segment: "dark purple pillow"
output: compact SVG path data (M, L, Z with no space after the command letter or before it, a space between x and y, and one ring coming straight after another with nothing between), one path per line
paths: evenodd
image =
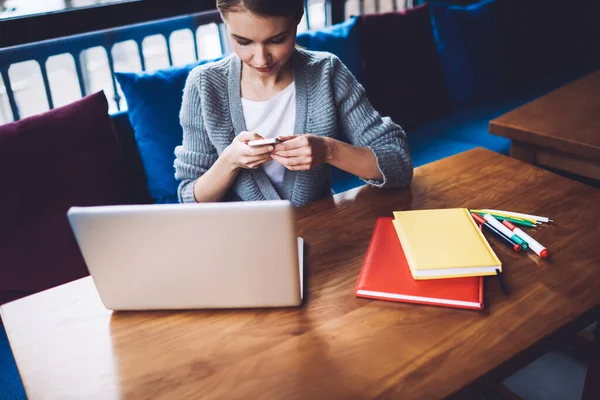
M0 304L11 300L65 283L88 275L88 271L74 238L66 216L67 210L72 206L83 206L117 204L120 197L120 147L108 111L108 105L104 93L100 92L60 108L16 122L0 126L0 186L3 192L0 201Z
M361 35L360 47L363 61L364 85L369 99L377 111L384 116L388 116L403 127L408 129L450 113L450 104L430 20L430 7L426 4L405 11L365 15L361 16Z

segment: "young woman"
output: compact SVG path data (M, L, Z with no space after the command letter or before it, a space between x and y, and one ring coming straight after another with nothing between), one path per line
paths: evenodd
M185 87L180 118L183 129L183 143L175 149L176 178L181 182L178 191L180 202L211 202L227 200L268 200L287 199L297 206L331 195L329 165L334 166L360 177L369 184L381 188L403 187L411 182L413 171L404 131L388 118L382 118L372 107L366 98L364 89L336 56L328 53L306 51L296 47L297 26L304 14L304 0L216 0L228 31L234 54L218 62L200 66L191 71ZM280 143L255 147L248 144L252 140L277 137ZM351 144L340 140L340 136L346 137Z

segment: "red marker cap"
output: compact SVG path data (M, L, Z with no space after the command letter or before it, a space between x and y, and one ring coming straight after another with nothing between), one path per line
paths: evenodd
M516 252L518 252L522 250L522 248L519 244L515 244L513 247L513 250Z
M506 227L512 231L513 230L517 227L516 226L510 222L506 220L505 220L501 222L503 223L502 224L506 226Z
M543 249L540 253L540 256L543 258L547 258L548 254L548 253L547 249Z
M484 224L488 223L487 222L485 219L478 214L476 213L471 213L471 215L476 222L483 225Z

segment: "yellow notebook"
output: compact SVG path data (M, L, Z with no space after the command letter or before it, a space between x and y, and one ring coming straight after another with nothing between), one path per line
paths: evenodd
M467 209L461 208L443 209L402 211L394 212L394 225L407 259L413 278L417 280L426 279L435 279L474 276L496 275L496 268L501 272L501 263L496 255L470 215Z

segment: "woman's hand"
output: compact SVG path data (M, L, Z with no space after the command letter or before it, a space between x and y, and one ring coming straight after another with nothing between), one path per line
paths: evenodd
M239 134L228 147L224 150L223 155L230 165L235 169L243 168L244 169L256 169L266 162L271 161L271 153L274 149L273 145L256 147L250 147L247 143L252 140L264 139L257 133L244 131Z
M332 151L332 145L325 137L309 134L301 134L303 135L283 136L279 137L281 143L277 144L271 155L272 159L280 163L290 170L297 171L309 170L329 161Z

